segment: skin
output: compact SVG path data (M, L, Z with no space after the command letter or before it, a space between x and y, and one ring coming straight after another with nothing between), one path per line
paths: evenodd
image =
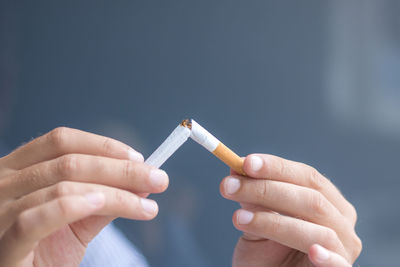
M0 160L0 266L14 267L39 266L57 266L62 262L64 266L79 266L88 244L101 229L117 217L122 217L137 220L151 220L157 215L158 207L155 202L144 198L150 193L161 193L168 187L168 177L165 172L153 168L144 164L142 156L127 145L112 139L68 128L58 128L30 142Z
M161 193L169 186L167 173L143 164L143 156L125 144L109 138L69 128L57 128L19 148L10 154L0 159L0 267L58 266L61 261L64 266L79 266L88 244L101 230L117 216L137 220L151 220L157 215L158 209L157 203L146 198L150 193ZM235 193L228 193L227 178L221 182L221 192L224 197L240 203L242 208L233 214L233 222L236 228L244 232L237 244L233 259L233 266L312 266L350 266L361 252L361 242L354 230L357 217L355 210L344 198L332 183L309 166L268 155L249 155L245 160L244 170L248 176L230 175L238 180L240 185ZM263 163L257 171L254 156L258 156ZM250 220L243 224L243 214L253 214Z
M226 198L240 203L242 208L234 212L233 219L234 227L243 232L234 250L233 267L250 266L312 266L323 267L337 266L346 267L351 266L360 254L362 247L361 241L354 230L357 219L356 210L330 181L313 168L304 164L265 154L253 154L246 157L244 163L244 170L247 176L241 176L233 172L221 182L220 190L222 195Z

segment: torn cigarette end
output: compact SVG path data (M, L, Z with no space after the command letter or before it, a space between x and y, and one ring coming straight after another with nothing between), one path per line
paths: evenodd
M167 138L149 157L145 162L145 163L154 167L159 168L180 146L184 144L189 137L201 145L212 153L231 168L237 173L242 175L246 175L243 169L244 160L227 147L215 137L195 121L192 119L184 119Z
M191 119L187 119L183 120L180 124L182 126L187 128L192 129L192 124Z

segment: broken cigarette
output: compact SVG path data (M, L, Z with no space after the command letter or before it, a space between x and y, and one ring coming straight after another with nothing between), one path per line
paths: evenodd
M146 163L157 168L158 168L182 145L184 144L189 137L201 145L212 153L236 172L244 176L243 165L244 160L227 147L215 137L195 121L192 119L187 119L183 121L153 153L146 161Z

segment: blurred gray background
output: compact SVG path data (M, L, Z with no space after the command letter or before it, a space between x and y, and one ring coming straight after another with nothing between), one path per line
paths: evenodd
M234 0L216 1L164 0L158 1L8 1L0 0L0 145L8 150L57 126L68 126L107 135L122 140L148 156L185 117L194 118L240 155L256 152L271 153L314 166L331 179L357 208L359 215L357 231L363 241L364 249L355 266L397 266L400 246L399 214L400 186L398 171L400 147L400 0L322 1L318 0L286 1L238 1ZM152 222L137 222L119 219L116 223L143 252L152 266L229 266L234 246L240 233L233 228L230 217L238 205L222 198L218 188L221 179L229 173L227 167L198 145L188 141L163 167L169 174L171 183L167 192L153 197L160 203L160 216Z

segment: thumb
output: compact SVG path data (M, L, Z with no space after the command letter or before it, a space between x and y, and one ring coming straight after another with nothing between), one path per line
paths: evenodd
M109 216L97 216L95 215L76 222L70 225L73 231L82 243L83 245L87 246L90 241L106 226L114 220L116 218Z
M351 267L351 264L348 263L345 258L344 258L338 254L328 250L321 246L317 244L315 244L310 247L308 254L308 256L311 262L317 267Z

